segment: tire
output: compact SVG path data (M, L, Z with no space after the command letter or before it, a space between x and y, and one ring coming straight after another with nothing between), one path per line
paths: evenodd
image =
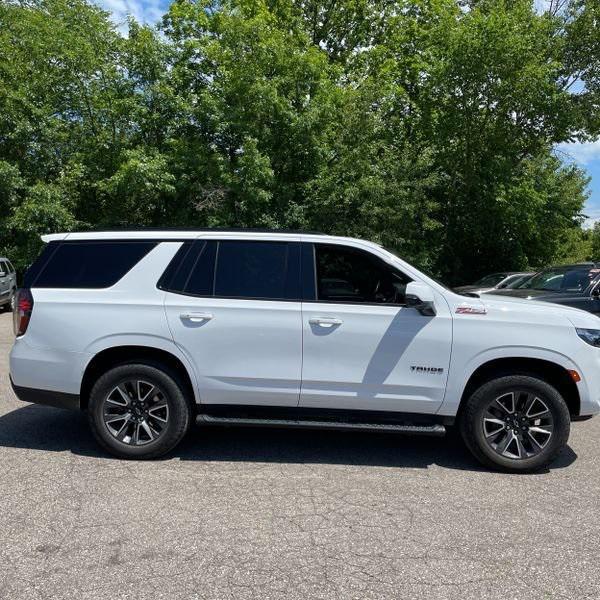
M565 401L556 389L544 380L528 375L500 376L483 384L468 399L461 415L459 423L463 440L472 453L483 465L506 472L534 472L545 468L555 459L568 441L570 429L570 414Z
M183 392L184 388L176 374L161 365L133 363L120 365L104 373L95 383L90 394L88 409L88 418L93 434L101 446L115 456L127 459L150 459L160 457L174 448L183 438L189 429L192 415L191 407Z

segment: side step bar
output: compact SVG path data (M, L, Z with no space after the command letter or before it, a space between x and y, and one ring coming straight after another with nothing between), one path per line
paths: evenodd
M445 435L446 429L444 425L440 424L423 425L392 423L370 423L329 421L272 419L225 417L214 416L200 413L196 418L197 425L212 426L272 427L281 428L314 429L324 429L348 431L381 432L393 432L411 435L422 435L440 437Z

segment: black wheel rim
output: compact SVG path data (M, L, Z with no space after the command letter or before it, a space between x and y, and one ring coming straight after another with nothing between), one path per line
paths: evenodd
M121 443L133 446L142 446L153 442L160 438L166 431L169 420L169 409L167 399L159 386L144 380L132 379L125 381L114 387L104 400L103 405L103 421L109 433Z
M547 403L536 394L525 391L514 390L505 393L493 399L484 410L482 418L482 425L485 443L497 454L505 458L516 460L524 460L539 455L548 445L554 434L554 419Z

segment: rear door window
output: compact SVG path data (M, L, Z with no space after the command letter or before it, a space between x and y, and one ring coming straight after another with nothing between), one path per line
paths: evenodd
M213 296L214 264L218 242L214 241L194 240L196 241L185 242L176 254L159 280L156 286L160 289L176 293L203 296Z
M300 299L300 282L299 271L300 253L299 244L283 242L241 241L224 241L219 243L215 277L215 296L220 297L277 300Z
M215 260L217 247L217 242L210 241L201 245L198 253L195 259L190 273L185 286L185 292L192 295L203 296L211 296L213 292L215 264Z
M171 292L194 296L248 299L281 300L298 300L300 296L300 244L295 242L197 240L192 243L186 243L177 253L158 282L157 287Z
M41 255L28 272L25 279L25 286L41 288L87 288L98 289L112 286L118 281L155 247L158 242L148 241L101 241L97 242L61 242Z

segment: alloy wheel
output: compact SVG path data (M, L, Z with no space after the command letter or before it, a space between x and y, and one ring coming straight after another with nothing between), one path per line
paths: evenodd
M103 408L103 421L110 434L124 444L135 446L145 445L159 439L166 431L169 420L169 408L166 397L160 388L156 385L146 381L137 379L131 379L117 385L105 398Z
M482 424L485 441L493 451L503 457L518 460L528 459L541 453L551 440L554 430L554 420L548 405L540 397L533 393L514 390L493 399L483 412Z

